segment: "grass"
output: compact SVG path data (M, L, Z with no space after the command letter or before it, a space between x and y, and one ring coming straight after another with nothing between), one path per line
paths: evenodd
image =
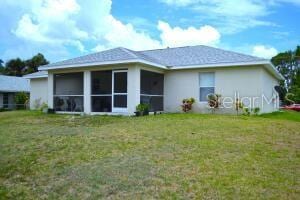
M294 111L277 111L279 112L275 112L266 114L259 115L262 117L273 119L285 120L289 120L293 121L300 122L300 113L298 113Z
M209 199L300 199L300 186L299 182L300 170L300 156L299 152L300 142L300 122L299 113L291 112L284 112L253 117L191 114L169 114L136 118L132 117L93 116L45 115L39 112L17 111L0 113L0 199L98 199L102 198L111 199Z

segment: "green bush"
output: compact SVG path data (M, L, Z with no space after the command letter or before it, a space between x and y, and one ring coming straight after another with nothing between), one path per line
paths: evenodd
M254 115L258 115L260 111L260 108L258 107L254 107L256 108L252 109L252 111Z
M244 107L243 110L244 113L243 114L247 116L250 116L251 112L250 114L250 109L246 107Z
M15 99L16 109L25 109L26 107L27 102L28 104L29 97L27 93L23 92L18 92L20 93L16 93L14 99Z
M260 108L259 107L251 108L252 109L245 107L243 109L243 114L247 116L254 115L258 115L260 111Z
M149 106L150 108L149 104L138 104L136 107L136 111L139 112L145 112L149 111Z

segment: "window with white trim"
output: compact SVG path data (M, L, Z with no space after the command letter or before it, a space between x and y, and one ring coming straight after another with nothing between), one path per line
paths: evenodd
M214 94L215 92L215 73L211 72L206 72L208 73L200 73L199 76L199 101L202 102L207 102L207 96L210 94Z

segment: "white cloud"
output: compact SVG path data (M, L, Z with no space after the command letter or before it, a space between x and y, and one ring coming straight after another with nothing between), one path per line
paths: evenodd
M100 1L96 0L87 1L79 0L78 2L75 0L32 0L31 9L21 17L15 30L13 30L14 34L18 37L29 41L50 44L56 44L57 48L64 45L70 45L76 47L79 51L84 51L85 48L83 44L84 41L97 43L101 43L101 49L111 48L118 46L125 46L133 49L160 48L161 46L160 42L152 38L147 34L136 30L131 23L125 24L123 23L111 15L111 0L104 0ZM97 44L98 47L93 48L93 50L100 48Z
M182 6L187 6L196 2L198 1L196 0L161 0L161 2L163 2L169 5Z
M137 32L134 28L132 24L124 24L120 21L116 19L111 15L110 14L107 18L107 23L109 24L109 28L105 34L104 35L104 39L107 41L108 45L113 47L126 45L126 47L136 50L141 50L146 48L150 49L155 48L160 48L161 46L160 42L152 38L148 35L145 33L141 32Z
M75 0L37 0L31 3L31 8L30 12L24 14L19 21L17 27L13 32L17 37L30 41L34 42L38 42L48 44L56 44L57 46L66 45L71 45L77 47L79 51L84 51L84 48L82 42L80 41L88 38L88 33L78 28L76 22L72 18L73 15L79 12L80 7Z
M246 0L183 0L160 0L168 5L177 7L179 6L194 10L202 19L211 20L215 26L219 27L222 33L235 33L243 30L249 28L259 26L274 26L275 24L269 21L264 20L263 17L268 15L271 13L269 10L270 1Z
M96 52L102 51L107 49L108 48L103 45L99 44L97 45L93 48L92 47L91 51Z
M24 14L18 23L18 27L17 28L14 32L17 36L26 39L30 39L34 40L38 42L47 42L48 40L48 38L43 35L40 31L39 26L35 24L34 25L31 18L28 14Z
M197 27L192 27L184 28L175 26L171 27L167 22L159 21L155 27L160 34L154 39L149 33L136 28L132 23L125 23L114 17L111 13L112 0L91 0L87 1L83 0L29 0L25 3L15 4L7 0L6 5L21 11L19 15L15 16L14 20L17 20L13 29L12 27L12 32L20 42L16 43L21 47L25 49L30 49L30 54L35 51L45 53L45 55L53 55L55 51L61 54L50 60L58 60L62 58L66 58L66 50L68 49L74 56L74 49L76 49L75 55L87 50L90 51L99 51L120 46L123 46L135 50L139 50L186 45L196 45L201 44L216 45L220 38L220 32L213 27L208 25ZM13 52L8 49L6 55L12 55ZM0 11L6 7L0 4ZM14 45L13 48L18 48Z
M278 54L278 52L274 47L270 47L262 45L258 45L254 46L252 51L252 55L259 57L265 58L269 59Z
M220 33L214 28L212 26L206 25L198 28L198 29L194 27L188 27L187 29L183 29L179 27L176 27L172 28L168 23L161 21L159 21L158 26L158 28L161 32L160 38L161 38L163 46L176 47L180 46L193 45L205 44L206 45L216 45L219 41L220 37Z

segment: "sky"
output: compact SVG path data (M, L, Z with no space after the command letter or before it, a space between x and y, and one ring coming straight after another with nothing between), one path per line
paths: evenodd
M9 59L19 57L23 59L27 59L38 53L42 53L51 62L58 61L121 46L135 50L142 50L160 48L199 45L206 45L265 58L270 58L279 52L293 49L300 44L300 0L24 0L20 1L10 0L0 0L0 59L5 61Z

